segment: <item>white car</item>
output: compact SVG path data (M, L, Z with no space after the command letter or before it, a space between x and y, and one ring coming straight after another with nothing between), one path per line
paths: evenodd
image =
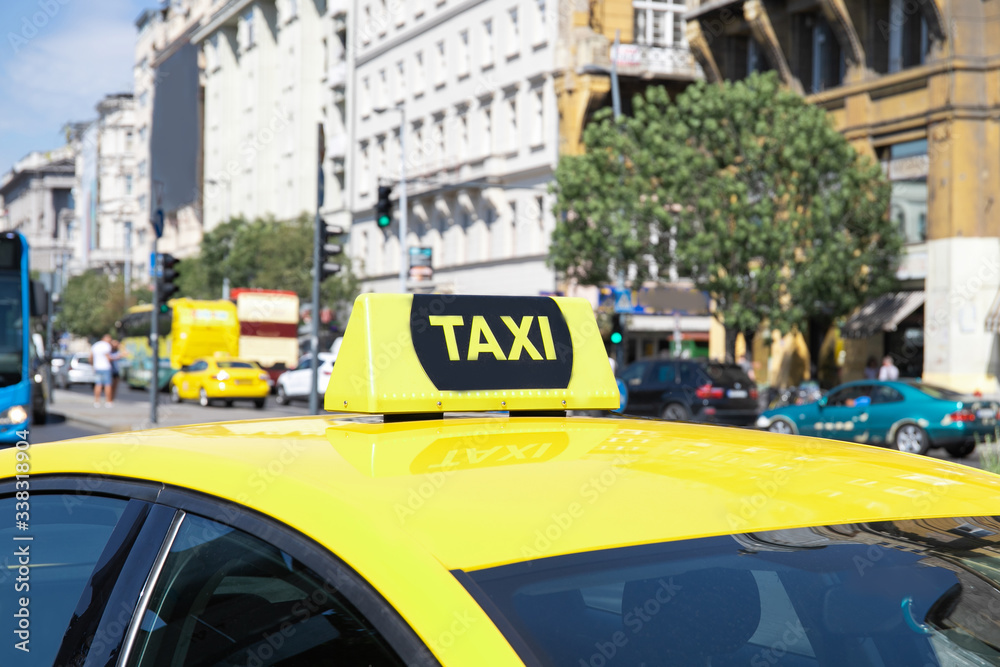
M308 400L309 396L312 371L312 354L306 354L300 358L295 369L286 371L279 376L276 382L276 403L280 405L287 405L293 400ZM317 380L317 384L320 397L325 394L337 355L332 353L321 353L319 355L320 365Z

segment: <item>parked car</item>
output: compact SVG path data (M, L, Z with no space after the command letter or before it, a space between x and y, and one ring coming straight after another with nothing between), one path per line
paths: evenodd
M745 426L754 424L759 413L757 386L740 366L702 360L662 358L652 358L635 361L621 372L619 387L624 387L624 413L632 415L649 415L675 421L698 421Z
M295 369L286 371L279 376L276 383L276 402L280 405L287 405L294 400L308 400L309 396L312 373L312 354L306 354L300 358ZM317 384L320 396L325 394L337 355L333 353L321 353L319 355L320 364Z
M794 405L767 411L760 416L757 426L772 432L801 434L885 446L911 453L925 454L932 447L944 447L951 456L963 457L973 452L977 441L995 434L1000 406L997 402L968 396L917 381L887 381L863 380L840 385L815 402L803 405Z
M84 384L93 385L96 381L96 375L88 354L79 353L68 357L63 357L63 362L57 366L54 359L52 363L53 381L60 388L65 389L75 384Z

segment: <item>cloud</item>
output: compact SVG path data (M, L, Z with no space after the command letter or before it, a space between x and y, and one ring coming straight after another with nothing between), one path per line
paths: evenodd
M58 133L64 122L90 119L96 117L95 104L106 94L131 90L135 42L135 5L128 0L53 0L48 4L60 7L33 37L14 49L11 45L10 32L21 36L24 18L29 20L40 11L38 2L17 2L4 8L2 23L8 30L0 34L0 169L5 170L16 160L31 150L51 148L59 143ZM30 145L39 141L44 141L45 145Z

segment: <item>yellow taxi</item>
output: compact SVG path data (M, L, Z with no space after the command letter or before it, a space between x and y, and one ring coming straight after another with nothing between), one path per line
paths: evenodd
M182 368L171 377L169 388L172 402L179 403L184 400L196 400L203 406L209 406L213 401L220 400L228 407L233 405L234 400L252 400L256 408L263 408L270 390L270 377L256 362L232 358L226 355L196 359L192 364Z
M1000 477L967 467L869 446L709 426L618 418L575 418L566 412L617 408L620 401L590 305L578 299L363 294L355 305L324 404L336 415L214 424L99 436L62 443L17 446L0 453L0 543L5 544L0 589L0 664L233 665L411 665L719 666L995 665L1000 656Z

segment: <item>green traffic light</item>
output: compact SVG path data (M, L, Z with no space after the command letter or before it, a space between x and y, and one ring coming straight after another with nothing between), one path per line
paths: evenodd
M169 308L167 304L164 303L159 305L160 312L163 313L167 313Z
M620 344L622 341L622 334L619 332L613 332L610 337L610 341L614 344Z
M388 227L391 223L391 216L383 215L378 217L377 223L379 227Z

